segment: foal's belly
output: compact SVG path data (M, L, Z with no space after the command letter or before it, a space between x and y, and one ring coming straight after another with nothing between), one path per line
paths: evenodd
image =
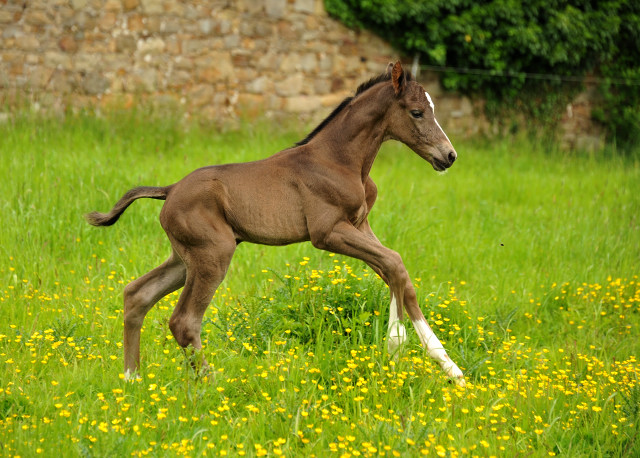
M292 211L283 205L270 205L273 203L256 196L256 201L232 209L232 215L229 222L233 229L237 240L268 245L285 245L310 240L305 219L302 213L298 211Z
M229 188L229 194L227 218L235 233L237 240L269 245L284 245L309 240L309 236L302 202L296 190L281 180L272 181L264 180L247 180L242 188L235 189Z

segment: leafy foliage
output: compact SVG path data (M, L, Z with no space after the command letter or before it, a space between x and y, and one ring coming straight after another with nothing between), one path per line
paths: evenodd
M524 74L578 76L595 75L603 78L604 84L599 85L603 103L597 117L622 144L640 140L640 114L637 109L640 96L640 3L629 0L612 0L599 2L586 0L534 0L527 2L511 0L487 0L475 2L464 0L325 0L327 11L350 27L368 29L388 40L398 49L410 55L420 53L427 64L484 70L481 74L458 72L443 72L442 81L445 88L485 96L490 107L515 105L535 116L549 116L564 105L565 98L556 96L560 92L568 96L579 87L559 77L532 79Z

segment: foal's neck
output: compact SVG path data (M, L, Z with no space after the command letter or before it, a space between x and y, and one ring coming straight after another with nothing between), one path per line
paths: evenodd
M334 161L360 174L363 182L368 175L382 143L385 139L386 125L386 113L391 101L385 96L388 89L385 84L378 84L355 98L317 135L316 142L321 154L329 157Z

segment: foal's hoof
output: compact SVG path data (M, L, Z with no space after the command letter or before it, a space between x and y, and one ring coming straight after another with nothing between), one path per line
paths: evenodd
M466 386L466 382L463 376L458 376L460 377L452 377L448 379L449 383L457 385L458 387L465 388Z
M134 371L126 370L121 378L126 382L132 383L137 382L141 382L142 378L140 374L136 371Z
M467 387L467 383L462 375L458 377L450 377L446 380L452 385L456 384L455 385L460 387L461 388L465 388Z

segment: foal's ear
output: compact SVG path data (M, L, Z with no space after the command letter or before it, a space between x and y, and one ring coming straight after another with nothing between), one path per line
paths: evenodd
M406 84L406 75L399 60L393 66L391 73L392 78L392 82L396 96L400 95L404 91Z
M387 67L385 73L387 75L391 75L394 65L394 63L392 62L390 62Z

